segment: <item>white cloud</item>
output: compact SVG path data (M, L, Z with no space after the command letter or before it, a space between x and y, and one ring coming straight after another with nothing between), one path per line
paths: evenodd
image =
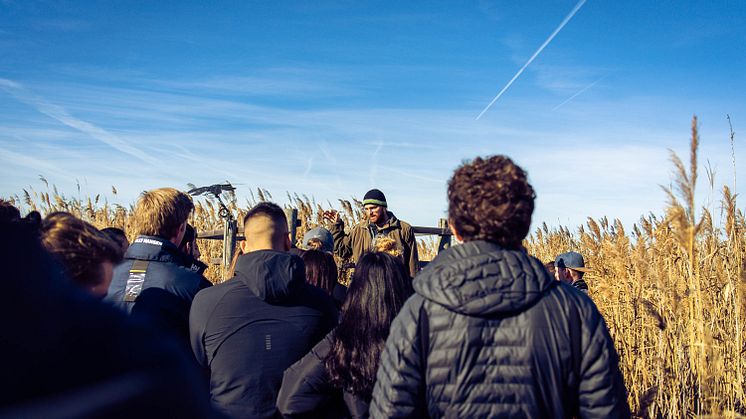
M497 112L475 124L471 110L458 109L316 108L309 110L271 107L244 100L216 99L198 94L164 93L149 89L97 87L68 84L38 87L48 101L60 104L58 109L38 106L66 126L41 126L10 114L0 117L0 142L4 148L16 137L26 139L23 162L31 177L7 176L0 182L0 195L15 194L42 173L61 187L74 187L71 178L87 178L94 193L107 191L115 184L124 203L133 202L140 190L163 186L185 187L186 183L210 184L227 180L239 186L239 198L258 186L268 189L283 203L284 191L312 194L320 203L364 194L372 185L385 191L399 217L418 225L434 225L445 213L445 183L463 159L485 154L507 154L527 170L539 196L534 221L574 226L585 221L587 215L617 217L630 224L649 211L660 212L665 198L657 185L669 182L668 146L686 153L688 130L688 107L653 97L637 97L604 102L584 100L551 112L556 102L514 99L508 112ZM730 156L709 147L710 142L722 137L724 149L730 147L712 115L704 120L702 163L708 157L720 168L728 168ZM145 163L122 150L90 142L91 135L124 141L128 146L146 150L152 161ZM18 84L0 78L1 87L18 90ZM17 160L15 155L0 155L3 164ZM75 153L62 152L75 144Z

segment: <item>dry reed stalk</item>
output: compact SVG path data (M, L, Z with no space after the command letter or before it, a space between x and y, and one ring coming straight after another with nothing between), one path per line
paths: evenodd
M675 171L675 188L664 188L669 199L665 217L647 214L628 230L617 220L591 219L573 231L566 227L550 228L544 223L524 242L528 251L543 261L553 260L557 254L574 249L585 255L592 272L586 274L591 296L606 320L618 351L629 394L630 405L639 416L682 418L703 415L718 417L744 417L746 413L746 352L743 315L746 311L746 271L744 267L746 243L744 214L736 206L735 192L724 186L722 190L722 227L717 227L709 211L704 209L697 220L694 194L699 139L695 119L692 124L692 136L688 169L673 153L671 158ZM63 208L99 227L111 225L124 228L131 240L134 236L131 223L133 207L111 206L105 201L64 197L44 178L45 192L39 193L32 188L9 200L25 211L36 210L47 212ZM305 229L325 224L321 215L332 203L319 204L305 196L295 194L288 199L299 211L299 240ZM190 222L200 231L223 228L214 204L209 200L198 200ZM238 205L234 194L225 203L240 222L248 208L272 195L258 187L244 205ZM339 209L348 227L362 220L361 202L353 199L339 201ZM222 242L215 240L198 240L205 260L222 256ZM437 252L437 240L418 241L418 249L424 260ZM209 278L222 278L223 269L213 264L206 273Z

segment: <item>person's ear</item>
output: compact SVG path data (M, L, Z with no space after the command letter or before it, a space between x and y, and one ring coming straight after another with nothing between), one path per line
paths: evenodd
M449 228L457 242L459 243L463 243L463 238L461 235L457 230L452 220L449 217L448 222Z
M187 220L185 220L179 227L177 230L176 234L174 237L170 238L170 240L175 246L179 247L183 238L185 234L187 224Z
M243 240L239 242L239 245L243 254L249 253L247 247L248 249L247 241L245 240Z

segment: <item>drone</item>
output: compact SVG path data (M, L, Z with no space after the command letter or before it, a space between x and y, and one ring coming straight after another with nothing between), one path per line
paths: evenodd
M231 217L231 213L221 199L220 195L224 192L233 192L236 188L228 182L224 184L216 184L208 186L196 187L192 184L187 185L192 188L187 193L193 196L198 196L207 194L211 194L217 199L220 206L218 213L221 218L227 218Z

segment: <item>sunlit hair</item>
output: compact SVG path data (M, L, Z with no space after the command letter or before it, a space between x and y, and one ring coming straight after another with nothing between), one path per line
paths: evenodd
M556 268L555 265L555 261L548 261L543 264L552 277L554 277Z
M370 400L378 366L378 361L388 335L391 324L407 299L414 292L406 270L401 260L385 253L373 252L362 256L356 266L354 275L349 287L343 308L343 319L336 328L334 342L325 363L332 385L350 392L366 400Z
M40 230L42 243L44 247L58 259L75 282L84 286L95 286L102 282L103 275L101 264L105 262L118 263L121 258L121 249L117 243L88 223L77 218L69 213L61 212L53 212L43 219Z
M403 258L403 251L401 245L395 240L389 237L381 236L376 238L374 245L374 251L386 253L399 258Z
M155 236L165 239L170 239L177 236L179 227L187 220L194 207L192 200L188 195L173 188L161 188L142 193L136 205L134 212L134 223L137 234Z
M329 253L318 250L307 250L302 256L305 266L306 281L310 284L320 288L326 291L331 296L337 283L338 276L337 267L333 256Z
M530 228L535 196L533 189L527 180L527 173L506 156L496 155L485 159L478 157L472 161L464 164L456 170L448 183L449 219L464 241L484 240L495 243L507 249L519 249Z
M308 239L307 245L308 246L306 246L308 250L313 250L322 251L323 247L323 242L318 238L313 238L309 240Z

